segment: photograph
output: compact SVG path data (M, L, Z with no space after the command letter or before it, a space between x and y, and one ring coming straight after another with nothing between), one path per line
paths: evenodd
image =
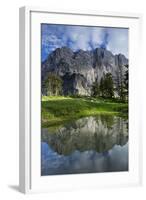
M124 172L129 170L129 154L128 145L129 131L128 127L129 123L128 112L129 82L129 28L97 26L92 26L65 24L53 24L41 23L40 28L41 36L40 40L41 46L41 59L40 63L41 67L41 131L41 139L40 143L41 147L41 176L74 174L93 173Z

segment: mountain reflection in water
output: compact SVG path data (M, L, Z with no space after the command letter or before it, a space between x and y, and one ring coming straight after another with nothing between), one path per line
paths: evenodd
M43 128L41 134L42 139L41 146L41 175L65 174L80 173L103 172L126 171L128 170L128 121L118 116L102 115L94 117L92 116L79 119L75 121L62 126L56 127Z

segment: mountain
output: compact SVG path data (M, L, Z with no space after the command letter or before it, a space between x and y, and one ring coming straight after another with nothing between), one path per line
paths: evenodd
M91 51L86 51L80 50L74 53L70 48L66 47L61 47L63 48L58 48L50 54L49 54L47 59L43 63L42 61L41 67L42 83L47 79L49 72L58 75L63 81L63 94L65 95L70 94L91 95L91 91L92 85L95 81L100 83L101 78L107 73L111 73L115 86L118 82L119 73L125 73L127 69L128 64L128 60L123 54L114 55L109 51L103 48L97 48ZM43 83L42 86L42 94L45 95L43 88Z
M52 149L59 154L68 155L69 155L77 150L81 152L89 151L90 150L94 150L99 153L107 152L108 150L112 149L112 147L116 145L116 144L122 146L126 144L128 140L128 135L127 124L128 122L119 117L109 116L107 116L106 120L104 115L99 116L93 117L93 116L81 118L69 124L56 128L54 131L48 128L46 128L42 129L42 141L49 144L51 148ZM110 122L108 125L107 120L106 122L107 118L110 118Z

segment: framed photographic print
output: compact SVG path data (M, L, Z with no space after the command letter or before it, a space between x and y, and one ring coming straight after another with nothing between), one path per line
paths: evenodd
M20 9L20 191L25 193L38 192L93 188L139 185L141 182L141 153L140 108L140 101L138 93L140 89L138 72L141 66L140 61L141 25L141 16L137 14L129 14L101 12L65 11L51 11L46 9L36 8L24 7Z

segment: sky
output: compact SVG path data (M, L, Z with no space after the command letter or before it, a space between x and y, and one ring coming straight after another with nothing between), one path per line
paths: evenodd
M46 24L41 24L41 60L43 61L47 58L49 54L57 48L63 47L66 46L70 48L74 51L78 51L80 49L88 51L101 47L111 51L114 54L120 54L118 53L124 54L128 59L128 29L124 28L99 27L83 26L64 25Z

